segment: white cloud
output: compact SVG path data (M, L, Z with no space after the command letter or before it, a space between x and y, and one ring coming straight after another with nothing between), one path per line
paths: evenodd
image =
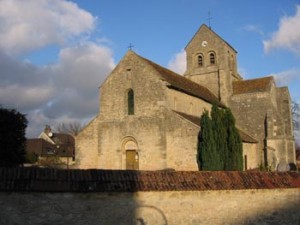
M48 115L70 115L73 117L79 118L93 115L97 113L99 105L98 102L98 88L105 78L115 65L113 61L111 50L106 47L92 43L86 43L70 48L61 49L59 63L48 67L48 70L52 71L55 82L55 86L58 92L56 97L49 106L45 108L45 112Z
M65 48L60 51L59 60L57 64L40 67L27 63L21 63L4 54L0 54L0 67L5 69L1 72L0 95L0 101L3 107L11 108L15 108L19 111L26 114L29 120L29 128L27 132L30 137L37 135L37 127L41 131L45 124L52 124L74 120L81 121L91 117L97 114L99 105L98 88L105 78L115 65L113 59L111 50L106 47L92 43L87 43Z
M275 32L270 39L263 42L264 46L264 50L267 54L270 51L274 49L283 48L281 49L286 49L295 53L300 54L300 6L299 4L296 8L297 10L295 15L290 17L286 16L282 18L281 18L278 31Z
M300 70L298 69L293 69L285 71L284 71L273 75L275 79L277 85L280 86L287 86L291 84L296 82L300 82Z
M1 67L0 75L1 79L0 86L0 100L1 104L11 108L11 107L21 109L25 111L35 108L40 107L44 102L49 100L54 94L54 89L50 84L52 78L42 69L33 65L28 63L20 62L11 58L6 54L2 52L0 48L0 69Z
M179 51L181 52L175 54L169 62L167 66L170 69L175 72L179 74L183 74L185 72L186 68L186 52L183 50Z
M52 44L62 44L74 37L92 31L95 25L96 18L89 13L81 9L74 3L68 1L60 0L0 0L0 47L11 55L17 55L43 47Z
M253 32L263 36L264 34L264 32L262 30L260 25L256 25L250 24L251 25L246 25L244 28L244 30L251 32Z
M75 4L69 1L61 0L0 0L0 104L6 108L13 108L25 114L29 121L27 132L27 137L36 137L43 130L45 123L54 126L61 122L85 122L98 113L99 104L98 87L115 65L112 52L103 42L94 43L89 40L95 27L96 18L89 13L81 9ZM56 64L37 66L29 62L20 60L20 56L53 44L59 45L60 49ZM104 39L99 36L99 40Z
M242 78L246 79L250 79L252 77L249 77L248 71L243 67L238 67L238 72Z
M54 123L69 120L75 120L80 121L97 114L99 105L98 92L98 88L105 78L115 65L112 57L112 53L109 48L91 43L85 43L73 47L69 47L61 50L59 57L59 61L57 64L39 67L26 63L22 63L12 60L9 56L2 54L0 62L0 67L4 68L6 72L1 74L0 93L0 101L3 107L14 108L27 115L29 119L29 126L28 135L33 136L38 133L31 133L36 130L32 127L39 127L40 131L44 128L45 123Z
M61 51L59 55L60 59L60 64L53 67L57 76L57 80L61 81L59 83L65 87L72 87L79 91L85 95L89 95L85 92L90 92L91 87L95 87L95 81L99 85L102 80L107 74L115 65L112 56L112 51L108 48L104 46L93 43L86 43L72 47L66 48Z

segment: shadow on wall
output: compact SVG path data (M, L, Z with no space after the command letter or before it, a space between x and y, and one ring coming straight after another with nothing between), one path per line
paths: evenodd
M135 201L134 193L111 193L91 194L57 193L0 193L0 224L7 225L62 225L66 224L79 225L145 225L153 224L162 225L168 225L167 219L163 212L155 206L137 205Z
M72 193L0 193L0 224L11 225L61 225L65 224L80 225L153 225L151 224L160 225L182 224L186 225L193 224L206 224L210 221L207 212L198 212L197 217L192 217L193 212L188 211L184 208L176 212L172 212L172 209L166 209L168 213L164 212L158 207L150 205L143 205L140 201L138 204L135 200L138 194L132 193L103 193L99 194L95 193L76 194ZM251 215L247 218L238 219L230 218L217 218L221 216L216 208L208 209L214 224L245 225L258 225L262 224L267 225L298 225L300 221L300 203L292 204L286 208L278 208L272 211L268 211L262 210L259 214ZM176 218L180 214L185 214L184 219L178 220ZM238 218L239 211L238 208L234 214ZM172 223L167 222L172 219ZM235 221L228 223L225 221ZM178 199L178 204L180 203L180 199Z
M140 205L142 206L138 206L135 211L135 217L137 222L136 225L148 225L153 224L164 225L168 225L168 222L166 217L163 211L157 207L148 205Z
M298 225L300 221L300 178L298 173L226 172L195 172L179 171L175 172L149 171L82 170L61 170L29 168L0 168L0 225L62 225L66 224L79 225L142 225L157 224L172 225L182 224L187 225L210 224L219 225L223 224L234 225L281 224Z

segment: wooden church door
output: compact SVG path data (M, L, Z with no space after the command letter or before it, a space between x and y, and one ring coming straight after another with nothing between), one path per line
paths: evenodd
M126 150L126 169L129 170L138 170L139 168L139 163L138 154L136 150Z

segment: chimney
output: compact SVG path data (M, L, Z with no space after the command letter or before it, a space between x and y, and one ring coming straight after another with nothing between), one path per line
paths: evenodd
M49 137L49 135L51 132L51 127L48 125L46 125L44 129L44 133L46 133Z

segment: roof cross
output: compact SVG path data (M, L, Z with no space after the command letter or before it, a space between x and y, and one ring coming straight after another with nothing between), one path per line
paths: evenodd
M129 51L130 49L131 51L134 46L130 43L128 47Z

